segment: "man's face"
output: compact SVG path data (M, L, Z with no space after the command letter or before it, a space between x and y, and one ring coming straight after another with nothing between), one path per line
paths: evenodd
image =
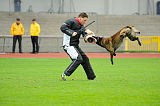
M88 19L87 17L82 18L82 17L79 18L81 25L87 24L86 23Z
M35 24L35 21L32 21L33 24Z
M16 21L17 25L21 24L20 23L20 21Z

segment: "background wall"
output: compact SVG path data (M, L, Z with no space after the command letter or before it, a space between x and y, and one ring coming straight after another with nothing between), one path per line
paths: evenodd
M10 30L11 24L16 21L14 20L18 17L20 17L25 29L25 35L28 35L28 37L24 37L23 41L23 52L31 52L31 42L29 34L29 29L31 22L32 18L36 18L38 22L41 26L40 41L40 52L63 52L62 47L62 40L63 34L60 30L60 27L65 20L78 15L79 14L54 14L34 13L25 13L13 12L9 14L8 12L0 12L0 35L3 35L1 36L0 37L0 52L11 52L12 48L12 36L8 34L10 34ZM141 36L160 36L160 15L103 15L89 14L89 22L95 20L96 22L90 26L88 28L94 32L95 32L96 36L101 36L108 37L114 34L119 31L122 27L129 25L134 25L137 29L141 31L140 37ZM85 52L106 52L106 50L97 46L98 45L84 43L83 39L82 37L80 45ZM124 51L125 46L123 43L120 48L117 50ZM150 40L156 42L158 41L154 39L153 39ZM7 37L5 36L4 38L4 35L8 35ZM136 41L135 45L138 45Z
M21 11L23 12L27 12L29 8L33 10L33 12L48 12L48 10L52 9L54 13L62 13L67 12L65 13L72 12L80 12L82 11L95 13L99 14L116 15L129 15L138 14L142 15L147 14L156 14L156 5L157 1L160 1L160 0L94 0L94 3L93 0L22 0L21 1ZM14 11L14 0L0 0L0 11ZM52 8L51 8L51 4L54 7ZM52 1L54 2L52 3L51 1Z
M97 22L89 27L97 36L103 36L108 37L114 34L118 31L123 27L127 25L133 25L142 32L140 36L160 36L160 15L156 15L156 4L158 0L21 0L21 12L14 12L14 0L0 0L0 52L3 52L5 48L5 52L11 52L12 44L12 36L8 34L10 34L10 29L11 25L18 16L21 20L25 28L25 35L29 35L29 29L32 18L36 18L38 22L41 26L41 42L40 44L41 48L41 52L64 52L60 47L62 44L62 39L63 35L59 28L63 22L67 19L72 17L76 17L79 13L83 11L89 13L89 22L94 20ZM86 52L106 52L103 48L99 48L95 45L89 44L85 44L81 38L81 46ZM24 48L24 52L30 52L31 46L30 37L24 37L23 42ZM119 49L120 51L124 51L124 43ZM3 35L9 35L5 40ZM30 10L30 13L27 11ZM96 47L96 51L95 50Z

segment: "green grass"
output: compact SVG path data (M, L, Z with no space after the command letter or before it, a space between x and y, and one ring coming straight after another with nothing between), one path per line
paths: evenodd
M60 78L60 74L63 72L70 62L70 59L41 58L0 58L0 106L160 106L160 58L154 59L114 59L115 65L111 66L109 59L90 59L92 65L95 72L97 76L97 79L93 81L88 81L81 65L68 79L68 81L62 81Z

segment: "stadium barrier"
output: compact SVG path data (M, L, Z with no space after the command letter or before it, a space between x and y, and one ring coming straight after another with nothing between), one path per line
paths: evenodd
M64 52L62 45L62 40L63 35L43 35L39 36L39 43L40 49L40 53L60 53ZM0 53L11 53L12 51L13 40L13 36L11 35L0 35ZM85 52L107 52L106 50L100 47L99 47L95 44L93 44L85 43L83 38L80 39L81 44L80 42L80 46L84 51ZM32 45L30 35L23 35L22 40L22 50L24 53L28 53L32 51ZM16 45L16 51L14 52L18 52L18 41Z
M127 37L124 41L120 47L121 48L118 48L117 52L136 52L142 52L140 51L149 52L160 52L160 36L139 36L141 43L142 41L142 46L139 46L137 41L130 41ZM62 35L57 35L59 36L54 37L51 35L43 35L45 36L40 36L39 38L40 52L48 52L53 53L51 52L56 52L61 53L59 52L64 52L62 47ZM0 35L0 53L7 53L12 51L12 46L13 36L11 35ZM83 38L81 38L80 41L81 41L80 45L82 49L86 52L108 52L103 48L99 47L95 44L87 44L85 43ZM28 35L24 35L23 38L22 44L22 48L23 52L31 52L32 48L30 36ZM18 47L15 47L17 48L16 51L18 51ZM18 46L18 44L16 45Z
M139 36L140 40L142 44L142 46L139 46L137 41L133 41L135 42L129 40L127 37L125 40L125 51L153 51L160 52L160 36Z

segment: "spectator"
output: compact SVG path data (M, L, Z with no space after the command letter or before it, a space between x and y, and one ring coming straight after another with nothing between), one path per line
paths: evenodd
M39 46L38 41L38 37L40 33L40 26L36 21L36 19L34 19L33 18L32 23L30 26L30 32L32 44L33 50L31 53L39 53Z
M22 39L22 35L24 35L24 28L21 22L20 23L20 18L18 18L15 20L17 21L12 24L10 32L11 32L11 35L13 35L13 42L12 53L15 53L15 49L17 40L18 40L19 46L19 53L22 53L22 44L21 46Z

